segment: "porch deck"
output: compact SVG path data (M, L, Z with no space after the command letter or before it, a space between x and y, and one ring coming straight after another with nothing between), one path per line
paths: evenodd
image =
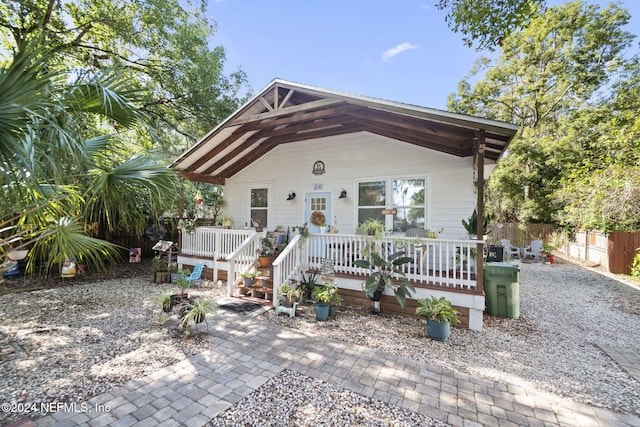
M481 271L482 258L474 255L482 249L483 241L472 240L422 239L387 236L374 242L384 257L398 251L404 251L413 261L402 266L402 271L416 288L415 298L431 296L446 296L461 312L468 313L469 328L478 330L482 329L482 312L484 308L484 291L476 276L476 271ZM273 263L271 282L271 292L265 292L259 297L272 299L274 307L278 305L277 295L279 287L284 284L298 282L301 272L320 270L323 261L331 260L335 272L336 282L342 293L352 299L363 297L360 285L368 274L368 270L355 266L354 261L363 257L372 246L372 239L360 235L338 234L312 234L304 239L299 234L291 238L286 248ZM214 280L217 280L219 270L226 271L228 297L236 294L242 273L253 268L257 250L264 233L257 233L253 230L227 230L211 227L199 227L191 234L183 233L182 246L178 261L179 265L203 262L214 271ZM402 312L411 315L416 303L412 300ZM393 298L392 292L388 289L385 297Z

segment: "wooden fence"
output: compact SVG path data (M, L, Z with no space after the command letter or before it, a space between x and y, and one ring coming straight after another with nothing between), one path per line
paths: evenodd
M598 265L615 274L630 274L633 259L640 248L640 232L635 233L616 231L607 234L599 232L581 230L566 238L567 245L556 249L558 252ZM506 223L504 224L494 224L491 228L489 236L489 242L499 243L501 239L509 239L514 246L527 246L532 240L537 239L548 242L549 236L558 229L552 224L536 224L522 225L514 223Z
M529 245L532 240L540 240L547 241L548 236L558 229L555 226L550 224L534 224L522 225L515 223L506 223L502 224L495 224L491 227L488 241L499 244L502 239L509 239L512 245L520 247L525 247Z
M617 231L609 234L609 271L615 273L630 274L633 259L640 249L640 232L631 233L627 232Z

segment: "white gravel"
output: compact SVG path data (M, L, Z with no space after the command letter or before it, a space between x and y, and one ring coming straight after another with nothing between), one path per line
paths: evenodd
M486 317L483 333L455 328L448 342L440 343L426 338L423 324L417 320L384 314L372 316L364 309L340 306L337 317L326 322L316 322L311 306L300 306L296 318L268 313L262 315L270 321L325 336L372 347L418 360L427 361L484 378L545 390L585 403L623 413L640 415L640 384L596 346L600 344L640 350L640 291L588 269L567 263L553 264L523 264L520 285L520 320ZM0 296L0 401L25 403L82 400L213 347L202 335L186 339L156 322L158 311L151 301L160 291L176 289L168 285L153 285L146 276ZM345 392L294 373L288 373L263 387L282 387L277 381L295 381L301 391L287 396L291 399L306 399L306 387L336 395ZM226 421L250 401L257 407L271 399L262 389L213 421L215 425L233 425ZM223 289L210 285L201 295L215 300L222 296ZM24 414L0 414L0 425ZM336 407L336 411L361 420L351 409ZM363 420L372 415L366 401L362 401ZM404 425L399 414L396 425Z

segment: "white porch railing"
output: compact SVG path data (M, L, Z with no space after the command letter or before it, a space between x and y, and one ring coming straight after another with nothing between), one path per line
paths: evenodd
M407 278L418 284L427 284L445 288L454 288L474 291L478 285L475 276L476 253L478 243L483 244L482 240L470 240L422 239L386 236L376 242L386 259L390 254L403 250L407 256L412 258L412 262L405 264L401 267ZM354 266L355 260L364 258L374 241L359 235L329 234L313 234L308 237L308 268L320 268L322 259L333 259L335 273L356 274L367 274L368 270Z
M182 237L181 254L201 257L212 257L215 259L223 259L227 257L243 244L247 237L256 234L255 230L251 229L246 230L242 229L226 229L215 227L197 227L191 234L183 230Z
M273 304L276 308L279 304L278 291L280 286L292 280L296 280L299 276L300 272L306 270L307 248L301 235L296 235L289 243L285 249L276 259L273 263Z
M253 233L246 238L233 252L226 257L226 261L228 262L227 279L227 295L232 297L235 284L239 279L241 274L251 269L253 266L256 259L256 253L260 246L260 240L264 235L261 233Z
M402 266L402 270L412 282L445 289L477 292L476 267L477 260L476 253L478 245L484 242L480 240L421 239L386 236L376 242L385 258L396 251L404 251L413 261ZM293 238L287 247L273 263L273 291L274 305L277 305L277 295L279 287L291 280L297 279L301 271L309 269L320 269L324 259L333 259L334 271L339 274L368 274L368 270L354 266L354 261L366 257L367 249L374 243L372 239L360 235L334 234L311 234L304 240L298 234ZM229 297L233 294L234 288L241 274L253 266L263 233L257 233L253 230L230 230L212 227L199 227L191 234L183 233L182 254L194 257L202 257L225 260L228 265L227 290Z

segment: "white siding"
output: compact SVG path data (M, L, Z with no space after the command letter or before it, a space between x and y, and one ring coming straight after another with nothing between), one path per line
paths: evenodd
M268 229L273 229L276 225L293 226L304 222L305 194L324 191L333 193L331 225L336 225L341 233L354 233L357 226L356 195L357 181L381 178L425 178L427 183L427 228L434 230L444 228L443 238L459 238L466 235L460 220L469 217L475 205L475 197L472 176L472 160L468 158L463 159L372 134L363 133L344 135L316 140L281 145L228 180L225 186L225 211L232 216L240 227L249 222L249 188L266 186L270 189ZM313 164L319 160L324 162L327 171L322 175L312 175ZM337 199L343 188L347 190L348 199ZM297 193L294 201L286 201L289 191Z

